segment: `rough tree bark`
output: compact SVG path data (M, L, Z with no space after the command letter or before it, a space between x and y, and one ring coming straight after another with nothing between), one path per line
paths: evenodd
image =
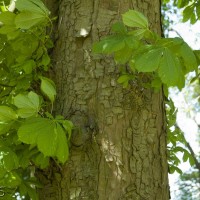
M138 84L129 89L124 89L116 81L119 74L118 68L114 63L112 58L107 58L100 56L94 56L91 52L91 45L101 37L108 34L110 30L111 24L120 19L121 15L129 9L136 9L144 13L148 18L152 29L160 34L161 30L160 23L160 4L159 0L61 0L60 2L52 0L47 2L55 9L59 5L58 14L59 18L57 26L57 38L53 52L54 69L54 75L57 86L58 98L55 109L57 113L62 114L68 119L71 119L77 128L74 130L71 144L69 161L61 168L52 164L51 168L45 171L38 171L37 175L44 184L44 188L39 191L41 200L72 200L76 199L97 200L165 200L169 199L167 156L166 155L166 134L164 128L164 110L162 93L155 94L153 91L142 88Z

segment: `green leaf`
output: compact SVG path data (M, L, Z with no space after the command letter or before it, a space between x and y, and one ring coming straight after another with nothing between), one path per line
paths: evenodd
M183 162L185 162L189 159L188 152L186 150L183 155Z
M115 51L114 58L116 63L124 64L129 61L132 55L133 51L133 50L126 45L124 48L116 52Z
M18 187L21 183L21 179L19 175L15 172L13 171L14 172L10 172L6 173L6 174L3 179L0 180L0 183L1 187L14 188Z
M50 61L51 61L49 56L47 55L49 54L44 54L42 58L42 60L41 64L45 66L49 65Z
M42 1L38 0L17 0L16 3L16 7L19 11L23 12L21 11L28 11L38 13L40 13L44 15L44 14L47 15L49 14L49 12L45 5L44 5Z
M55 85L53 81L45 77L40 77L41 81L41 91L49 98L51 102L54 102L56 94L56 92Z
M9 122L13 120L16 120L18 117L15 111L11 108L7 106L0 106L0 122Z
M158 48L160 49L154 49L150 50L142 55L140 57L140 55L136 58L135 63L135 68L140 72L152 72L156 70L159 66L162 54L162 49Z
M17 28L25 29L29 29L34 26L40 23L44 22L48 21L47 20L46 16L42 13L39 12L37 13L32 12L28 11L23 11L17 15L15 19L15 23Z
M25 73L27 74L31 74L33 69L36 67L36 64L34 60L30 59L30 60L25 61L22 66L21 66Z
M154 91L159 91L160 90L162 86L162 82L159 77L156 77L156 78L152 80L151 84L151 88L152 87L156 90Z
M200 17L200 5L199 1L197 5L196 3L196 14L198 18L199 21Z
M6 11L8 12L4 12L0 13L0 22L1 22L5 25L9 25L14 26L14 20L16 16L13 12L12 12Z
M5 172L9 172L13 170L13 169L17 169L19 165L18 157L17 156L10 148L6 147L0 147L0 173L3 169Z
M189 155L189 162L191 166L194 166L195 162L195 161L192 155L190 153Z
M122 22L118 22L114 24L113 23L111 30L116 33L125 34L127 33L127 29L126 28Z
M62 127L61 127L57 122L56 127L54 130L57 135L57 141L59 145L57 147L57 155L56 155L59 161L63 163L68 159L69 153L68 144L67 142L65 133Z
M126 36L122 35L112 35L114 36L109 36L94 44L93 47L93 52L96 53L107 53L109 54L120 50L124 48L125 44L125 41L124 40Z
M28 144L37 145L39 150L40 151L45 155L43 156L48 156L57 157L59 161L63 163L67 160L68 156L68 144L67 139L65 135L65 133L60 125L54 122L53 120L44 118L30 118L32 119L27 119L21 126L18 131L18 134L19 140L23 142Z
M68 136L68 142L70 140L72 132L72 130L74 126L72 122L67 120L56 120L61 124L62 124L63 127L66 132L67 132ZM59 117L58 115L57 117Z
M160 66L158 70L159 75L163 83L165 83L168 87L171 86L177 86L180 88L182 88L184 85L184 78L183 73L181 69L180 63L178 59L178 58L175 57L173 53L169 52L171 51L167 49L169 48L164 48L163 53L163 55L160 62Z
M130 27L134 27L146 29L148 28L148 21L146 17L141 13L137 11L133 10L129 10L129 11L122 15L122 19L124 24Z
M40 167L42 169L46 168L47 166L48 168L49 162L49 157L45 157L42 153L40 153L33 159L32 159L36 165Z
M188 44L184 42L181 46L180 52L182 57L184 61L184 62L187 72L191 72L198 69L198 67L197 63L196 58L192 50L188 45Z
M19 116L23 118L26 118L35 115L39 112L40 106L40 101L39 97L36 93L32 92L30 92L26 95L20 94L15 97L14 98L14 105L18 107L19 108L18 113Z
M181 21L185 22L189 20L192 16L194 13L194 4L187 6L183 11L183 20Z
M12 25L4 25L4 26L0 28L0 34L8 34L16 31L16 27L15 27Z

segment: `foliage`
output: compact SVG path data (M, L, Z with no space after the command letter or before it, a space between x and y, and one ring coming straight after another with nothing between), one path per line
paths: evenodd
M48 49L54 46L46 31L46 27L51 25L51 21L49 17L50 13L41 0L18 0L14 12L9 12L9 1L6 1L1 8L0 19L1 24L0 31L0 126L0 187L1 199L16 199L16 195L38 200L35 187L41 187L36 178L31 176L35 166L42 169L48 167L51 157L58 162L63 163L68 159L69 151L68 142L71 135L72 123L61 116L53 116L52 113L53 104L55 100L56 90L54 82L45 76L50 66L50 59L48 55Z
M35 188L41 187L40 183L31 175L35 167L43 169L49 165L50 157L57 162L64 163L68 158L69 150L68 143L71 137L72 123L61 116L53 116L52 109L56 94L56 90L54 82L45 76L50 66L50 58L48 55L48 49L53 47L52 41L46 31L46 27L51 25L51 21L48 10L40 0L18 0L14 12L9 12L9 1L1 1L2 5L1 9L0 18L1 25L0 30L0 104L0 192L4 195L1 199L16 199L16 195L26 197L24 198L38 199ZM113 54L117 64L124 66L123 74L119 77L118 82L123 84L125 88L132 80L136 78L135 74L145 74L150 81L150 85L157 91L164 85L165 89L171 86L176 86L180 89L183 88L185 80L184 75L191 71L197 71L197 67L200 63L199 52L192 50L181 38L161 38L156 34L150 31L148 21L145 16L138 12L130 9L128 12L122 15L122 22L115 23L112 27L113 34L103 39L94 45L93 51L97 53ZM177 141L185 143L182 137L179 133L171 131L171 126L174 126L173 120L168 117L168 137L171 144L169 159L171 172L175 170L180 171L176 166L178 162L175 154L178 150L184 153L184 160L188 160L192 163L192 159L188 151L184 148L177 146ZM169 112L175 113L173 106L168 103L170 107ZM141 87L148 87L144 83Z
M119 22L113 25L112 30L112 34L104 38L93 46L94 53L113 54L117 64L122 65L126 68L128 67L128 70L119 77L118 82L123 84L126 87L134 79L136 73L145 73L151 79L151 86L156 92L164 85L166 97L167 95L167 88L171 86L176 86L181 90L185 84L185 76L188 72L195 71L197 72L199 63L198 56L181 38L161 38L155 33L150 31L148 25L148 21L142 14L137 11L130 10L122 15L122 22ZM177 152L183 152L183 161L185 162L189 159L190 165L194 165L194 159L186 147L186 142L183 134L176 125L176 110L172 101L169 99L166 103L167 121L168 145L168 158L170 173L177 172L181 173L181 170L177 167L180 162L177 156ZM146 85L142 86L146 88Z
M175 171L181 174L182 172L180 168L178 168L178 166L180 163L181 162L177 155L177 153L182 153L183 155L182 159L183 161L184 162L189 161L189 162L192 167L195 163L194 157L188 149L187 144L187 142L182 131L180 129L176 124L176 119L177 109L176 109L172 100L168 100L165 105L166 105L167 126L167 133L168 143L167 147L168 153L168 157L169 173L174 173Z
M180 180L176 183L179 185L180 194L175 195L177 196L177 200L194 200L198 199L198 198L200 194L199 190L200 186L200 182L199 171L195 170L197 169L192 169L192 170L188 172L183 174L180 176Z
M152 84L155 87L160 87L162 82L167 87L173 86L177 86L180 90L184 87L185 81L185 74L192 71L197 71L198 66L199 62L196 54L182 39L178 38L161 38L156 34L150 31L148 27L148 23L146 18L139 12L130 10L122 16L123 23L118 23L113 26L112 30L113 34L104 38L93 46L93 50L95 53L114 54L114 58L117 63L123 65L128 65L130 68L130 74L134 74L135 72L142 73L144 72L149 73L152 79ZM126 81L125 76L122 80ZM134 21L138 20L137 23Z
M174 0L173 2L173 6L177 7L178 9L182 9L183 11L182 10L183 17L182 21L185 22L190 21L191 24L193 24L197 22L200 18L200 1L198 0ZM171 0L163 0L163 4L166 6L170 1Z

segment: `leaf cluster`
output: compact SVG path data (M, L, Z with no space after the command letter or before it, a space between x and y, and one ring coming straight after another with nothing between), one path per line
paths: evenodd
M50 66L50 58L48 54L48 49L54 46L46 31L46 27L52 25L49 16L50 13L41 0L18 0L16 3L16 8L13 13L8 10L9 6L6 2L1 8L0 19L0 191L4 199L16 199L16 195L38 200L35 187L42 187L37 180L31 176L35 167L42 169L48 167L51 157L58 162L63 163L68 159L69 151L69 142L73 125L70 121L66 120L61 116L52 116L52 109L56 94L56 90L54 82L45 76Z
M151 74L152 78L151 86L157 89L163 84L167 87L176 86L180 89L184 88L185 82L185 75L189 72L193 71L197 71L199 62L200 63L195 51L194 51L180 38L162 38L155 33L150 31L147 18L137 11L133 10L129 10L129 11L122 15L122 22L119 22L113 25L112 30L112 34L102 39L93 46L93 52L95 53L110 54L114 55L114 58L117 64L122 65L129 66L130 72L129 70L128 74L133 75L137 72L140 73L146 73ZM134 79L134 76L125 76L119 78L120 83L126 83L130 81L131 77Z
M162 38L158 35L150 30L147 18L139 12L134 10L130 10L122 15L122 22L119 22L113 25L112 30L112 34L102 39L93 46L93 53L109 54L113 55L115 60L118 65L123 65L127 70L127 65L129 70L122 73L118 80L125 88L130 84L132 80L139 81L135 78L141 73L150 75L150 84L143 84L149 86L157 92L163 85L165 94L168 97L168 87L175 86L182 90L185 84L185 75L193 71L198 72L199 58L198 51L194 51L180 38ZM177 126L176 123L176 110L172 101L170 100L166 102L167 125L168 143L168 160L170 173L176 172L181 173L181 171L178 167L180 160L177 156L177 152L181 152L183 155L183 161L185 162L189 159L190 164L194 166L194 159L186 147L186 142L183 134Z
M168 100L165 105L166 105L167 128L167 130L168 146L167 144L168 155L169 173L174 173L175 171L181 174L182 172L180 168L178 166L181 162L177 155L177 153L181 153L183 156L182 158L183 162L189 161L189 162L192 167L195 163L194 157L193 156L189 150L188 152L187 143L187 142L184 136L184 134L176 124L176 119L177 109L176 109L172 100Z

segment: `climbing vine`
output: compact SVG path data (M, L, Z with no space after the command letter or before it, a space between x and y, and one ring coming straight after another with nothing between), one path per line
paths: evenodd
M56 88L54 82L45 76L51 65L51 60L48 54L48 49L52 48L53 44L46 30L47 26L51 28L51 20L49 17L50 12L40 0L18 0L15 5L15 9L11 12L9 9L9 1L1 1L1 7L0 20L1 24L0 31L0 195L2 200L16 199L17 195L25 198L38 199L35 188L41 186L33 175L35 166L42 169L48 167L51 158L58 163L64 163L68 158L69 153L68 142L71 135L72 123L61 116L54 116L52 112L56 94Z

